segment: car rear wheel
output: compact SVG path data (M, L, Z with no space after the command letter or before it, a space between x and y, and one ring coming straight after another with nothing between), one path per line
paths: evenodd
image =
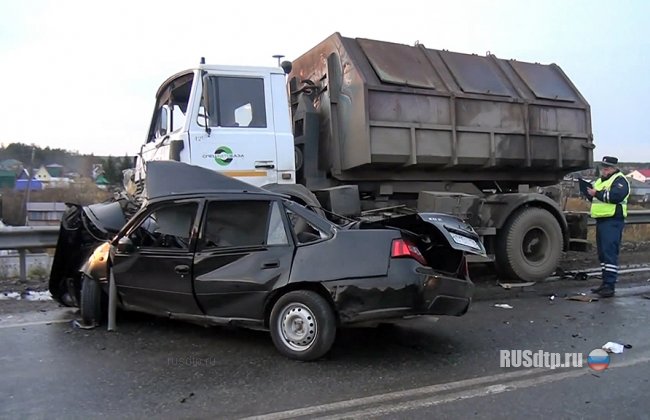
M82 320L85 325L97 325L101 323L103 319L103 303L105 300L103 297L103 292L98 282L84 275L82 284L80 309Z
M315 292L305 290L291 291L279 298L273 307L270 318L270 333L275 346L285 356L297 360L308 361L320 358L329 351L334 341L336 333L336 322L332 308L326 300Z

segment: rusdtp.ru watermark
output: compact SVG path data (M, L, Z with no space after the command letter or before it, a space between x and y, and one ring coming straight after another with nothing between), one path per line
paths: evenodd
M217 361L216 357L199 357L193 356L177 357L171 356L167 358L167 366L177 366L200 367L212 367L217 365Z
M549 369L564 368L578 368L583 367L583 363L584 357L582 353L569 353L549 352L542 350L518 350L511 349L507 350L500 350L500 367L505 368L545 368Z

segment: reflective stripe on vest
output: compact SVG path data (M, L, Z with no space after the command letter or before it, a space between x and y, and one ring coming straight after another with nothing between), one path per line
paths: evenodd
M591 206L591 217L596 218L611 217L615 215L617 204L603 202L594 197ZM594 188L597 191L610 191L611 187L616 179L620 177L626 177L620 172L604 181L599 178L595 181ZM623 216L627 218L627 202L630 192L628 186L628 193L624 200L619 204L622 206Z

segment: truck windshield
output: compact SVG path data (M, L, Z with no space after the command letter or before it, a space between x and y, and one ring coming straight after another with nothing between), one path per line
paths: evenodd
M182 128L185 123L190 94L193 80L193 74L186 74L170 82L160 94L158 98L157 103L148 138L148 142L154 141L158 138Z

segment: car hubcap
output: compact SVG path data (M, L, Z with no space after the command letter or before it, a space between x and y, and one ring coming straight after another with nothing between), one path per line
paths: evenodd
M284 307L278 320L278 326L282 334L283 340L288 347L296 351L304 351L310 348L314 342L317 335L317 324L314 315L307 306L299 303L292 303Z

